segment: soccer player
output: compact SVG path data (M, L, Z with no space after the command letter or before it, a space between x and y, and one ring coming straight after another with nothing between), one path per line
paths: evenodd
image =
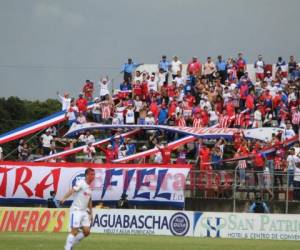
M91 199L92 191L90 186L93 181L95 177L95 170L91 168L87 168L85 171L85 180L78 180L75 185L71 190L67 192L61 201L62 205L70 196L74 194L73 202L70 209L71 211L70 215L71 215L70 219L71 223L71 231L66 240L65 250L72 250L74 245L80 242L83 238L88 236L90 233L90 227L92 220L92 201ZM81 229L83 231L78 231Z

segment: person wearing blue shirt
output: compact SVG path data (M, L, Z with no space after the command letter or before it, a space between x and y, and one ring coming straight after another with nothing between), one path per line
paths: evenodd
M131 82L132 80L132 75L136 68L140 66L141 65L143 65L143 63L139 63L139 64L132 62L134 61L130 58L129 58L127 63L124 63L121 70L121 73L124 73L124 81L126 81Z
M168 110L165 104L162 104L159 114L158 119L159 125L165 125L167 121L168 117Z
M123 91L132 90L132 88L131 84L124 80L124 82L120 84L120 90Z
M159 63L158 66L159 71L161 68L166 75L166 81L164 82L168 82L169 72L171 68L171 64L170 61L168 61L166 56L164 55L163 54L162 59Z
M130 140L132 139L128 139L126 145L126 154L127 156L132 155L136 153L136 145Z
M227 78L227 66L225 61L223 60L221 55L218 56L218 62L217 60L216 65L217 71L221 79L221 83L224 85Z
M248 211L248 212L253 213L270 213L270 211L268 207L265 202L263 202L260 195L257 195L255 202L252 203Z

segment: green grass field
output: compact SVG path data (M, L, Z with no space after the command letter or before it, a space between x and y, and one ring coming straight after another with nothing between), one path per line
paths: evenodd
M144 250L192 250L196 249L207 250L230 250L234 249L251 250L256 250L260 249L265 250L296 250L300 249L300 242L292 241L253 240L216 239L180 237L154 236L139 236L113 235L93 234L88 238L87 238L74 248L77 250ZM0 232L0 250L29 250L33 249L52 250L58 250L63 248L67 234L65 233L4 233Z

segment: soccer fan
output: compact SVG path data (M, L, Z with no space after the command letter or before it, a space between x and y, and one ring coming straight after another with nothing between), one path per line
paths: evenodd
M51 134L51 129L48 128L45 133L41 135L40 140L42 144L42 148L43 154L44 156L49 155L52 141L54 140L53 136Z
M86 116L88 102L84 97L83 99L83 94L81 93L80 92L79 97L76 101L76 105L78 108L79 112L83 112L84 116Z
M89 101L91 101L93 96L94 88L94 83L89 80L86 80L86 81L83 87L82 91L84 94L84 98Z
M73 100L69 97L69 93L65 92L63 96L62 97L58 91L57 90L57 95L59 98L61 102L62 106L62 110L68 110L69 106L70 108L71 100Z
M225 82L227 78L227 66L225 61L223 60L221 55L218 56L218 61L216 63L216 68L219 75L221 79L221 82L224 86L225 84Z
M133 62L132 58L128 58L128 62L123 64L121 71L121 73L124 73L124 81L129 82L133 81L132 80L132 75L135 69L141 65L143 65L143 63L138 64Z
M85 180L78 180L75 184L71 190L66 193L61 201L62 205L69 197L73 195L74 197L70 210L71 231L68 236L66 242L65 246L65 250L72 250L74 245L78 244L82 239L90 234L90 229L93 218L92 211L92 192L91 185L94 180L95 176L95 170L91 168L87 168L85 171Z
M201 76L202 72L202 65L195 55L192 59L192 61L188 64L187 69L187 74L191 74L197 76Z
M263 60L263 59L262 55L259 55L258 58L259 59L255 61L254 66L256 74L256 81L263 81L264 77L264 73L265 63Z
M247 64L243 57L243 54L242 53L238 53L238 59L236 61L237 77L239 81L242 76L243 76L246 71Z
M110 82L108 76L105 78L101 78L103 79L99 80L99 86L100 90L99 94L101 102L103 100L105 100L105 95L110 95L109 88Z
M163 55L161 60L158 65L158 69L163 71L164 74L165 72L165 82L168 83L169 72L171 68L171 63L167 60L167 56L165 55Z
M116 151L114 150L112 145L110 144L108 144L106 148L102 147L101 145L97 145L98 149L104 152L105 156L105 163L113 163L111 162L117 158Z
M174 56L172 61L171 64L171 72L173 80L177 77L181 76L182 70L182 63L178 58L177 56Z

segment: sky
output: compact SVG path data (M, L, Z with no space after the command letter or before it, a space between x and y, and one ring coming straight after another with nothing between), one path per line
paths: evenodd
M236 56L239 51L243 52L248 63L253 63L258 54L262 54L267 63L274 63L280 55L286 60L293 54L300 62L300 35L298 25L300 0L144 0L7 0L0 0L0 97L18 96L23 99L36 100L44 100L48 98L56 98L56 91L69 93L76 98L86 79L95 81L101 77L107 75L114 79L112 87L117 88L121 79L120 67L131 56L135 62L157 64L164 53L170 58L176 54L184 64L193 56L198 56L202 62L208 56L215 58L220 54L225 57ZM98 90L96 85L96 95Z

